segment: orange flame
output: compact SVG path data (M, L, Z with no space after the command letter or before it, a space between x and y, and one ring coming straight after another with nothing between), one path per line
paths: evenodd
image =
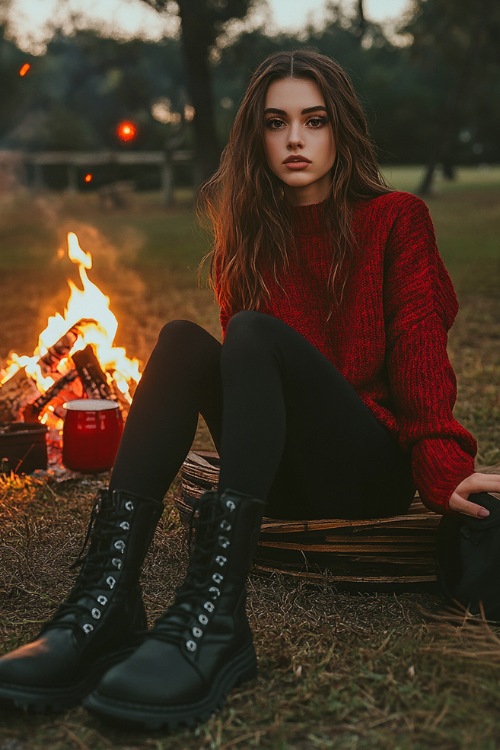
M23 77L27 75L27 74L31 68L31 64L27 63L24 63L21 67L19 71L19 76Z
M68 282L71 292L63 315L57 313L49 318L46 328L41 332L33 356L20 356L14 353L0 379L0 386L13 376L18 370L24 367L26 373L34 380L39 391L43 394L56 381L52 376L43 374L39 361L47 352L69 329L78 324L79 335L70 352L69 356L91 344L103 370L106 374L112 386L118 389L125 399L130 403L131 399L130 388L141 379L139 360L128 358L125 349L113 345L119 323L110 308L110 299L88 278L87 271L92 268L92 256L81 248L76 234L70 232L67 237L68 243L68 257L77 265L82 288L78 288L70 279ZM59 375L64 375L72 366L65 357L59 364L57 368Z
M92 181L93 177L93 176L91 173L87 173L84 178L85 183L89 183Z

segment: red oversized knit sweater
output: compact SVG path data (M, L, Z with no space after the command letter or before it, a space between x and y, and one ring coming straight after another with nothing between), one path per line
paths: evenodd
M392 192L355 205L353 226L357 244L340 309L336 308L328 322L329 302L326 287L332 258L332 250L325 222L325 203L294 208L294 218L299 253L278 284L266 277L272 295L262 311L282 320L305 337L337 367L377 418L396 438L404 451L411 451L414 482L424 503L439 513L447 512L449 498L457 485L474 471L475 439L453 417L452 411L456 398L456 379L447 355L447 334L457 314L458 306L452 283L437 250L432 223L426 205L412 194ZM221 310L221 322L224 333L230 314L223 306Z

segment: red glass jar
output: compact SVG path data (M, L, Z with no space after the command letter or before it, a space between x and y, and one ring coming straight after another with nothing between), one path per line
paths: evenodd
M109 470L113 465L123 429L123 420L119 406L115 401L101 399L76 399L63 404L66 411L63 429L63 440L62 459L63 463L68 469L85 473L97 473Z

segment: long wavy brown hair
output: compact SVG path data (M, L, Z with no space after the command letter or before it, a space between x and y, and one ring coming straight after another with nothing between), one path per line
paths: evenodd
M337 150L326 214L332 240L332 262L328 282L332 305L340 303L354 246L352 215L354 203L389 191L378 169L374 146L369 134L366 119L349 77L338 63L326 56L310 50L273 53L263 61L253 75L239 109L217 171L200 192L199 215L209 219L213 233L213 249L204 260L211 258L210 281L219 302L233 313L243 309L258 309L270 295L262 271L271 271L277 284L295 249L291 207L285 198L281 182L268 168L264 147L264 112L266 93L271 82L290 77L310 79L316 83L324 97Z

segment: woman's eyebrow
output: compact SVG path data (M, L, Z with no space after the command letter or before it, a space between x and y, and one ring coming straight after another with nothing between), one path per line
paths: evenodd
M323 111L327 112L326 106L321 105L315 106L303 109L301 113L303 115L318 111ZM287 111L276 108L266 108L263 114L270 114L268 113L283 115L287 115Z
M302 110L302 114L308 114L317 111L322 111L327 112L327 108L326 107L322 105L317 105L319 106L315 106L307 108Z

